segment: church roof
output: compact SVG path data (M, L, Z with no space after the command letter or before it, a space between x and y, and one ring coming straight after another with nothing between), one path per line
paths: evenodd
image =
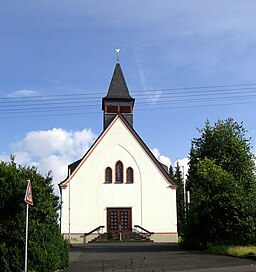
M103 99L126 99L133 100L133 99L130 95L124 76L119 62L117 62L115 68L107 94Z

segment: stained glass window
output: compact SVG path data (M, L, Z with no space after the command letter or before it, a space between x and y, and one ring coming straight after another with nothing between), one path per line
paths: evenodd
M105 183L112 183L112 169L109 167L107 167L105 171Z
M126 182L129 183L133 183L133 169L130 167L128 167L127 170L127 178Z
M121 161L118 161L116 164L116 183L123 183L123 165Z

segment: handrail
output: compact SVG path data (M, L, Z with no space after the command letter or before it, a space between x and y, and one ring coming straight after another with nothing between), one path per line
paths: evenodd
M85 236L87 236L93 233L94 232L99 230L100 229L106 227L104 226L98 226L98 227L87 233L84 233Z
M154 234L154 232L151 232L142 227L138 225L134 225L135 228L139 228L144 231L150 235Z

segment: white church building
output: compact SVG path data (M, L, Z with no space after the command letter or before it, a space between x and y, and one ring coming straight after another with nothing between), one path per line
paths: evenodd
M157 242L177 242L178 238L177 231L176 186L169 176L167 167L160 163L133 128L133 111L135 100L130 94L119 62L117 62L107 94L102 100L102 106L104 122L103 131L90 148L81 159L69 165L67 178L59 184L61 195L61 231L65 237L70 239L71 243L86 243L104 236L105 240L114 239L122 240L129 234L139 233L150 238L150 240ZM130 240L137 239L135 234Z

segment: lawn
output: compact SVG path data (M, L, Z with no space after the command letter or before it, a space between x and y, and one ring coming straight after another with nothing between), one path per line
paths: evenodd
M232 256L240 257L244 257L253 255L256 256L256 246L242 246L224 245L211 245L213 246L209 246L208 251L214 253L215 253Z

